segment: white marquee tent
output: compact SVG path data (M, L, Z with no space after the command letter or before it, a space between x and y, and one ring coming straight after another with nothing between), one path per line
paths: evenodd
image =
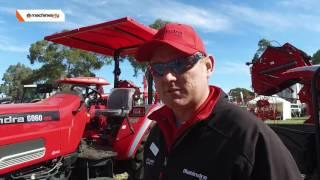
M268 100L268 101L273 108L277 111L281 113L282 117L283 120L290 119L291 119L291 103L288 101L284 99L277 96L259 96L254 99L248 102L248 108L256 108L256 103L260 100Z

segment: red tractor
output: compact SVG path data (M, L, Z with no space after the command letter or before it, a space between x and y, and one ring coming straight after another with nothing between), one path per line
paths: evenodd
M148 91L148 102L145 98L144 94L140 92L138 87L129 81L119 80L120 73L119 62L119 56L133 55L141 44L152 38L156 31L129 18L123 18L117 20L60 33L45 37L46 40L72 47L90 51L114 57L115 62L114 75L114 88L106 95L103 90L103 86L109 84L106 80L99 78L68 78L57 81L64 86L59 86L59 92L47 98L35 103L8 104L0 106L0 178L9 179L71 179L86 179L113 176L114 162L122 161L128 163L130 179L140 179L142 172L142 155L143 143L153 122L146 117L159 106L153 100L152 91Z
M311 65L311 57L307 55L307 54L288 43L287 43L280 47L275 47L271 46L267 47L260 57L247 64L251 66L252 87L257 94L270 96L292 86L293 84L298 83L303 84L303 87L298 94L300 101L307 104L307 110L309 117L305 123L300 125L292 125L288 124L284 125L278 124L269 126L277 133L292 154L298 165L301 172L305 175L305 179L319 179L320 171L320 136L319 115L320 65Z

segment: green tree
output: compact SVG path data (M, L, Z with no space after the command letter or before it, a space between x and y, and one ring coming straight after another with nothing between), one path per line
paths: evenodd
M163 27L165 25L171 22L169 21L168 21L160 19L156 19L154 23L148 26L154 28L155 29L159 29Z
M18 63L19 64L9 66L9 67L4 74L2 79L4 83L1 86L1 92L8 96L16 97L21 95L22 91L22 85L33 83L27 78L31 76L33 72L31 68L25 66L24 64Z
M317 52L313 54L312 59L312 63L315 64L319 64L320 62L320 50L317 51Z
M258 48L255 54L254 53L253 61L258 59L260 56L268 46L271 46L271 41L268 40L263 38L264 39L259 40L258 44Z
M27 56L31 64L39 63L43 65L38 69L34 70L33 75L29 78L31 81L44 82L51 82L57 79L64 77L90 76L94 76L96 75L92 72L101 68L105 64L111 64L111 58L94 53L88 52L81 50L72 48L43 40L33 43L29 49L29 55Z
M243 95L243 99L245 103L250 100L253 99L254 95L254 92L251 91L245 88L233 88L235 89L231 89L228 94L233 97L236 102L242 102L241 92Z

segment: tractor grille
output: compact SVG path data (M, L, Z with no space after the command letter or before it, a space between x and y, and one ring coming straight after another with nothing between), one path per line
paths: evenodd
M45 155L45 148L43 147L41 148L32 150L19 153L3 157L0 158L0 170L6 168L19 164L34 160L41 158Z

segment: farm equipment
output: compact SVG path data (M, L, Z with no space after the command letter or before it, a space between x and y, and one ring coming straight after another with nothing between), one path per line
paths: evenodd
M8 97L4 97L0 98L0 104L8 104L12 103L13 99L11 96L6 96Z
M257 110L256 114L259 118L263 120L272 119L277 119L277 116L278 112L277 112L275 107L274 107L269 103L268 99L261 99L257 101Z
M55 85L51 84L28 84L23 86L22 96L20 98L16 99L15 103L32 103L37 102L48 97L53 94L56 89Z
M311 64L311 57L302 51L287 43L280 47L275 47L271 46L267 47L260 57L247 64L251 66L252 87L257 94L269 96L281 91L296 83L303 84L303 87L298 94L300 101L307 104L307 110L309 117L304 124L298 125L282 125L278 124L269 126L276 132L290 151L295 159L300 170L305 175L305 179L314 179L319 178L320 172L320 140L319 113L320 66Z
M56 89L55 85L51 84L27 84L22 86L22 94L18 88L16 96L12 97L7 97L0 99L0 104L22 103L32 103L37 102L48 97L54 93Z
M69 85L65 87L59 87L60 91L47 98L35 103L27 103L0 105L0 179L88 179L104 177L112 178L114 162L122 161L127 163L129 179L140 179L142 170L142 155L143 143L153 122L146 117L158 107L155 101L151 102L153 93L148 90L148 103L138 87L129 81L119 79L120 73L119 56L133 55L141 44L152 38L156 31L137 22L127 17L116 20L60 33L45 37L46 40L56 43L105 55L114 57L114 87L109 94L104 93L103 86L109 84L105 79L92 77L68 78L56 81L60 84Z

